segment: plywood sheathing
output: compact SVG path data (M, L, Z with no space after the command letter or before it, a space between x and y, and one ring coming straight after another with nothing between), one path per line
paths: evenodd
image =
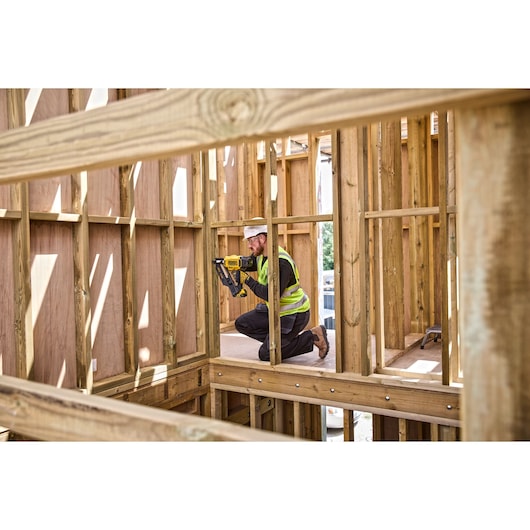
M196 294L193 248L199 243L193 238L192 207L191 163L185 170L185 181L178 175L188 205L184 210L184 222L179 221L183 214L178 210L173 217L173 186L177 163L187 165L191 157L184 155L178 160L146 161L121 166L74 173L70 176L9 185L14 192L6 196L7 187L2 185L3 206L15 206L18 213L12 218L22 220L26 211L28 232L23 241L28 250L26 257L19 253L13 273L15 290L9 299L25 290L17 288L16 271L27 270L22 282L43 294L34 293L34 319L31 305L20 298L10 308L17 308L29 326L19 319L14 328L19 335L20 353L3 355L3 373L11 373L10 361L22 362L18 374L57 384L76 387L91 392L95 383L99 389L111 378L136 377L138 369L165 363L188 362L189 353L205 351L196 347L195 333L188 332L190 326L204 342L204 327L197 323L195 311L183 311L191 297L192 307ZM82 113L91 92L87 90L43 90L36 101L35 110L30 117L32 122L48 121L55 112ZM183 327L176 360L175 304L170 299L175 295L174 274L163 274L163 264L175 259L176 265L182 264L189 276L179 287L179 308L186 318L180 318L177 324ZM16 90L1 92L6 109L18 105L20 117L17 124L24 125L24 99L29 92L21 90L16 104ZM150 322L148 327L134 307L138 299L143 302L142 309L148 307ZM174 233L185 226L191 228L180 237L181 251L175 254ZM53 266L54 273L47 276L44 260L47 254L58 257ZM43 360L45 351L56 352L58 368ZM112 101L135 93L108 91L108 100ZM150 271L135 281L134 267ZM33 360L33 335L37 338L38 358ZM138 239L143 251L139 256L134 252ZM24 225L18 221L12 225L17 230ZM59 343L53 336L64 337L65 343ZM14 110L1 116L16 116ZM53 333L56 328L67 332ZM142 258L144 249L149 259Z

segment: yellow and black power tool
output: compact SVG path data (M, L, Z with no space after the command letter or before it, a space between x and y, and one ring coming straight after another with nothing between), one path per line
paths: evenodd
M212 261L215 264L217 273L223 284L229 288L233 297L244 297L248 295L242 284L240 278L240 272L254 268L255 264L255 260L254 256L248 256L230 255L223 258L216 258Z

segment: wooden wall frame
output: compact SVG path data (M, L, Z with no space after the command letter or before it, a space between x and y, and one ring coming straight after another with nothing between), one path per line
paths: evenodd
M16 326L5 366L21 379L39 377L54 385L66 381L84 391L110 394L145 391L178 376L184 368L208 362L208 391L249 393L254 411L265 395L294 403L295 434L313 430L301 404L321 404L334 402L349 410L359 406L386 416L400 418L400 433L407 429L406 419L463 428L464 439L528 439L528 409L522 384L510 386L506 380L524 364L524 341L517 340L508 351L499 334L514 325L500 293L489 291L480 274L485 268L474 250L481 248L489 266L503 270L500 260L490 251L500 233L476 235L468 225L484 212L471 199L483 177L504 197L508 188L512 199L524 196L526 188L519 176L528 156L528 136L525 123L517 118L528 113L528 92L523 90L197 90L153 91L147 94L117 91L115 101L97 109L67 113L22 127L24 92L6 91L3 98L11 117L0 135L0 185L4 183L2 221L12 225L14 300L20 300L22 309L12 313ZM336 280L341 290L340 320L356 311L355 327L339 330L341 350L335 374L323 374L310 370L292 371L278 362L277 351L269 368L259 366L262 382L255 378L257 366L236 363L218 358L218 292L210 261L218 251L218 233L230 229L240 230L249 220L251 206L263 212L275 243L284 224L287 237L301 234L295 224L308 225L308 241L314 242L314 224L336 217L312 213L279 216L270 195L270 178L279 162L268 159L263 177L252 167L253 142L308 132L311 146L321 130L337 131L337 190L335 194L341 237L350 240L342 255ZM449 265L443 273L447 286L441 316L452 334L458 328L453 310L456 293L461 297L458 312L460 345L443 347L443 377L439 385L418 383L386 370L381 346L373 374L368 355L368 333L375 324L376 343L403 346L402 325L391 331L385 294L396 286L378 271L377 249L389 249L390 241L378 243L389 225L397 235L399 219L409 216L440 216L442 256ZM88 326L97 300L89 288L88 260L91 225L108 226L108 237L120 240L123 299L124 366L102 382L93 380L94 358L89 354L91 337ZM440 205L402 209L394 186L384 188L402 158L395 153L400 117L425 116L434 110L443 116L437 170L440 174ZM42 228L50 243L69 245L72 289L55 280L54 297L42 300L50 307L66 293L75 313L65 351L57 347L51 356L68 367L73 342L75 372L42 370L43 342L32 337L33 320L53 314L28 303L34 286L30 270L31 252L53 256L54 248L31 236L31 230ZM212 174L216 161L207 154L227 146L249 155L239 163L251 181L263 179L263 203L247 201L248 213L225 220L209 207L217 192ZM189 328L196 333L192 350L180 349L178 335L171 330L180 323L171 310L176 278L168 272L177 228L193 233L193 282L181 285L195 308ZM138 246L146 233L157 233L159 278L143 279L160 283L162 344L160 352L140 341L139 328L150 300L138 288L139 263L148 245L138 255ZM168 193L167 160L186 155L197 174L188 175L193 188L189 218L176 219L165 199L141 194L146 188L138 161L157 171L156 186ZM511 232L503 259L514 267L508 278L519 320L523 321L529 304L523 271L518 266L529 243L521 208L515 210L515 224L524 228ZM90 214L90 172L110 171L118 167L120 210L110 215ZM340 282L353 270L347 253L365 253L372 235L375 241L373 265L364 259L354 276L364 283L364 290ZM84 95L73 90L67 95L49 94L50 108L76 110ZM482 150L477 164L476 144L489 146L501 144L501 164L496 159L497 181ZM344 166L346 158L363 181L355 191L361 206L352 199ZM409 170L428 177L435 166L424 167L430 149L410 163ZM478 325L487 322L494 349L478 339ZM355 238L342 220L352 208L358 219ZM479 273L483 295L478 306L473 296L473 273ZM381 208L366 208L369 194L381 189ZM418 328L436 313L429 293L426 314L418 318ZM494 407L490 395L501 393L510 387L510 399ZM400 319L398 293L390 299L394 322ZM386 309L371 320L372 297ZM348 336L359 340L352 354L344 355ZM505 136L486 124L506 123L510 134ZM348 156L346 144L339 144L349 133L355 149ZM475 340L490 356L477 361ZM373 286L364 282L370 269L379 280ZM510 217L495 217L501 227L513 225ZM470 422L476 411L481 419L494 410L487 422ZM467 396L465 414L461 417L460 398L462 392ZM56 192L57 200L47 212L44 204ZM409 121L414 130L422 131L425 123ZM219 415L217 397L211 401L213 415ZM164 392L150 403L168 402ZM432 254L433 243L428 235L426 255ZM466 385L458 384L462 365ZM394 267L401 267L396 245ZM516 326L517 337L525 337L524 329ZM424 276L424 282L434 283L433 274ZM287 158L279 161L287 175ZM458 230L458 250L455 254L454 239ZM204 375L199 375L196 388L202 386ZM427 188L427 202L436 190ZM277 335L277 324L272 320L272 334ZM381 136L372 124L380 122ZM490 136L476 135L477 127ZM158 289L148 282L150 294ZM461 262L456 270L455 255Z

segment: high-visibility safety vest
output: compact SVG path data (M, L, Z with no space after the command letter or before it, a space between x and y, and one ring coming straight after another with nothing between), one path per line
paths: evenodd
M310 309L310 299L300 286L299 279L299 272L292 258L283 248L279 247L279 257L287 260L291 264L296 278L296 283L286 288L280 297L280 316L305 312ZM267 285L268 281L268 260L263 263L263 256L258 256L257 262L258 282L263 285ZM268 300L265 305L269 306Z

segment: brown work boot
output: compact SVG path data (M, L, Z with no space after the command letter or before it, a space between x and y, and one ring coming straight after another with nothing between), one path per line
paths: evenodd
M324 325L320 325L315 327L311 329L313 336L314 344L318 347L319 351L319 356L321 359L325 358L328 353L329 349L329 342L327 338L327 333L326 329Z

